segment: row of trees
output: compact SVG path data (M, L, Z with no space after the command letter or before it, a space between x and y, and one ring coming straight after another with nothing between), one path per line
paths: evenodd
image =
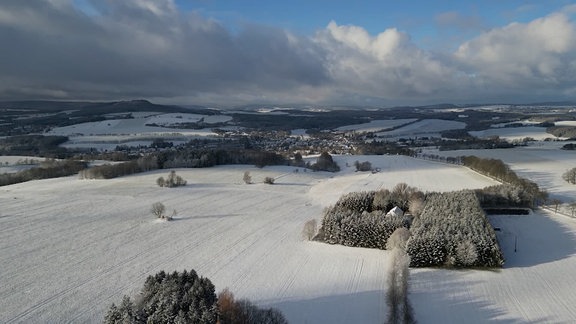
M73 175L86 168L88 166L85 162L70 160L64 160L60 161L56 160L47 160L37 167L32 168L14 173L8 173L0 174L0 186L9 185L28 181L60 177Z
M217 297L215 293L215 287L209 279L200 276L193 270L174 273L168 274L162 271L153 276L148 277L138 297L133 300L126 295L119 305L112 304L105 316L103 323L108 324L134 324L157 323L187 323L210 324L256 323L283 324L287 323L282 313L275 309L260 309L247 299L236 300L231 292L225 288Z
M489 198L494 192L506 192L514 199L509 199L508 203L512 203L515 206L523 206L532 208L544 202L548 199L548 193L540 189L536 183L530 180L520 177L505 164L502 160L496 159L486 159L473 156L466 156L461 158L463 165L483 174L505 183L507 186L493 190L493 188L488 188L486 196ZM487 199L481 198L483 204ZM512 196L521 196L517 199ZM521 190L521 194L516 192Z
M411 236L407 243L407 251L411 258L411 266L416 267L437 266L460 267L502 267L504 260L493 229L486 217L474 192L470 190L465 190L454 192L429 194L426 198L426 204L424 210L420 216L414 220L410 229Z
M159 168L158 160L156 156L152 155L148 155L135 160L111 164L107 164L93 167L82 170L78 174L81 179L109 179L132 174L154 170Z

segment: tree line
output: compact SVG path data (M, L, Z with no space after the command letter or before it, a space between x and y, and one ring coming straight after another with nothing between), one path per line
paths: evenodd
M61 177L68 176L76 174L87 167L87 163L81 161L69 160L55 160L47 160L41 163L40 166L24 170L14 173L8 173L0 174L0 186L4 186L28 181Z
M474 156L465 156L460 158L463 165L475 171L490 177L504 183L501 187L489 187L477 192L482 204L490 203L491 204L500 199L500 204L508 204L519 207L528 207L533 208L544 202L548 199L548 195L546 191L540 189L536 183L530 180L520 177L507 165L502 160L481 158Z

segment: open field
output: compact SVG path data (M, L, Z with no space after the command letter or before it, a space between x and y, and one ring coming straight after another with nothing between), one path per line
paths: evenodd
M228 286L238 297L247 297L261 305L279 308L291 323L383 323L386 317L385 295L388 252L331 245L301 240L303 222L313 218L320 220L322 209L349 191L372 190L402 182L428 190L442 191L481 187L494 184L492 180L460 167L413 159L403 156L335 156L344 171L336 173L294 171L293 167L269 167L258 169L248 166L223 166L205 169L180 169L176 172L189 182L186 187L169 189L155 186L155 178L166 175L166 170L109 180L80 180L74 177L35 181L0 188L0 262L1 266L0 323L60 323L99 322L108 306L126 294L136 295L147 276L160 271L193 269L212 280L218 291ZM536 213L526 216L507 216L496 219L507 262L501 271L411 269L411 299L419 323L460 322L480 323L489 320L500 322L569 322L576 318L572 305L576 302L575 279L570 275L576 264L576 221L547 213ZM155 220L148 209L156 201L165 203L169 215L174 208L179 212L172 223ZM355 160L370 160L380 173L356 173L351 166ZM255 184L245 185L241 177L246 170L251 172ZM273 186L261 182L267 175L277 179ZM518 237L519 249L513 253L513 237Z

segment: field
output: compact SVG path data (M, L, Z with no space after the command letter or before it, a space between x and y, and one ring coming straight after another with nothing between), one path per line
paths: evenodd
M340 166L369 159L381 173L355 173L352 167L344 167L341 173L295 172L293 167L268 167L260 170L249 166L223 166L206 169L181 169L176 172L188 181L187 187L170 189L156 187L155 178L166 174L166 170L109 180L80 180L74 177L36 181L0 188L0 259L2 284L0 288L0 323L58 323L99 322L109 305L124 296L136 294L147 276L160 271L193 269L212 280L218 291L228 286L239 298L248 297L259 305L279 308L291 323L383 323L387 312L384 299L388 255L386 251L352 248L305 241L300 236L304 222L313 218L320 220L322 209L346 192L390 187L402 181L425 190L452 190L492 185L493 181L463 168L398 156L336 156ZM482 322L488 319L505 322L569 321L576 318L571 306L576 302L575 281L569 274L576 264L574 244L576 228L574 220L544 212L520 217L502 217L498 219L507 263L502 271L452 271L428 269L411 270L411 299L419 323L450 322ZM155 220L149 210L152 202L164 202L170 214L175 208L178 214L173 222ZM255 184L247 185L242 182L243 171L250 171ZM276 177L274 186L261 183L265 176ZM518 236L519 249L513 253L512 236Z

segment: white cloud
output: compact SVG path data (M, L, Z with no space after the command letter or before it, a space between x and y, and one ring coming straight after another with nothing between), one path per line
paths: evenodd
M573 22L564 13L557 13L541 18L525 24L513 23L507 26L489 31L461 45L455 55L466 67L486 83L491 84L494 89L507 90L524 89L528 92L552 92L557 89L560 95L563 87L573 87L576 83L575 65L576 61L576 30Z
M48 98L87 99L148 98L179 101L190 100L186 103L219 102L229 104L253 102L276 102L404 104L443 102L529 101L571 98L576 88L576 27L570 17L575 7L567 6L558 12L527 23L516 23L487 31L458 45L454 53L438 53L418 47L406 33L393 27L373 36L360 26L342 25L332 22L311 36L304 36L268 26L246 25L233 33L217 22L194 12L180 12L172 0L90 0L89 15L71 0L0 1L0 42L4 43L0 56L0 100ZM452 12L436 18L445 25L466 27L466 18Z

